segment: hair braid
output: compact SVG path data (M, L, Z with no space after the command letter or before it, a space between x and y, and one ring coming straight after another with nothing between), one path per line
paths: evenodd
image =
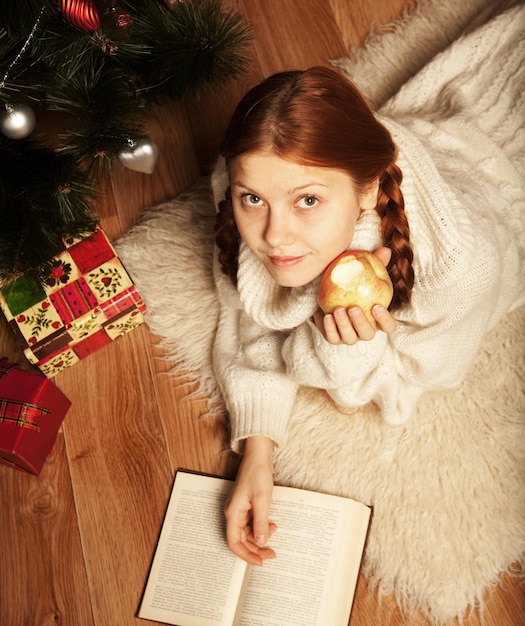
M386 168L380 179L377 208L378 213L381 219L381 228L384 245L389 247L393 253L388 269L394 288L394 294L390 308L394 310L410 302L411 294L414 283L413 252L410 243L410 230L404 207L404 201L400 186L402 179L402 173L398 165L392 164Z
M230 194L228 189L226 200L219 202L215 223L215 239L219 252L218 256L221 267L224 274L230 277L234 285L237 285L238 256L240 243L240 236L234 218Z

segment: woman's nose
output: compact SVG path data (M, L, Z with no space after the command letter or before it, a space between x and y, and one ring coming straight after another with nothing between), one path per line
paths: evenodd
M264 237L267 243L274 248L284 245L290 245L295 239L293 221L290 216L283 211L274 211L270 210L268 214Z

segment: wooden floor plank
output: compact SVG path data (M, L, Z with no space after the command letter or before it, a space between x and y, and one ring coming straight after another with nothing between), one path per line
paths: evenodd
M150 174L134 171L119 163L115 164L105 182L104 194L98 208L98 213L110 238L115 238L128 230L137 220L139 215L146 209L161 203L174 197L193 183L200 173L192 136L184 105L178 101L165 106L155 105L149 107L146 119L146 132L159 151L154 172Z
M347 49L344 43L329 2L325 0L312 0L298 4L297 1L267 0L263 2L255 2L244 0L243 4L246 17L253 26L255 34L255 45L258 61L264 77L276 72L292 69L305 69L313 65L326 64L330 58L344 55Z
M63 435L59 434L56 444L39 477L2 465L0 467L0 591L0 624L7 626L46 624L71 624L90 626L94 624L86 571L67 462Z
M172 475L164 434L155 400L154 384L149 373L148 364L149 340L146 328L142 327L101 350L95 359L87 358L59 375L59 383L65 394L77 400L63 425L76 506L78 513L94 616L96 624L135 624L134 615L147 571L159 524L167 501Z
M415 0L381 0L381 2L372 2L365 0L329 0L346 49L362 45L371 32L383 31L405 11L409 10L415 5Z

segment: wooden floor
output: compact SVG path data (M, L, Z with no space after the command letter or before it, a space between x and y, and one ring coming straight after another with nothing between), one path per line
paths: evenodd
M6 466L0 466L0 618L1 626L129 626L147 623L134 617L146 577L176 467L180 467L232 476L235 465L226 448L223 423L201 420L205 402L188 402L183 399L185 391L164 373L170 368L145 325L56 376L55 382L73 403L64 423L55 448L38 478ZM254 29L253 57L248 73L239 81L200 102L155 109L148 117L149 131L161 151L155 174L147 176L118 167L103 185L103 196L99 206L100 222L110 237L115 239L137 220L144 208L170 198L186 188L209 166L228 116L241 93L264 76L279 70L328 63L328 59L345 55L348 45L361 45L368 31L398 16L409 0L229 0L230 5L244 14ZM516 581L506 578L487 599L484 622L476 613L465 622L468 626L517 626L525 623L523 593ZM358 626L397 625L425 626L429 622L421 616L403 616L390 597L380 601L360 578L351 623ZM23 358L3 323L0 327L0 353L22 364Z

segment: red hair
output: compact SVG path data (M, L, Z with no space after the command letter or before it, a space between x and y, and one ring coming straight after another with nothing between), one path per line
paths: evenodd
M394 287L393 309L409 302L414 280L408 223L404 210L404 202L400 187L402 172L396 164L397 149L388 130L376 119L370 107L354 85L339 73L328 68L315 67L304 71L292 71L275 74L250 90L239 103L231 119L221 146L221 153L228 163L244 153L265 149L273 151L278 156L301 164L344 170L350 175L358 192L364 192L379 180L379 188L376 209L380 217L383 243L392 250L392 258L388 268ZM220 203L216 225L216 241L223 271L236 283L237 261L240 237L235 224L229 193L226 200Z

